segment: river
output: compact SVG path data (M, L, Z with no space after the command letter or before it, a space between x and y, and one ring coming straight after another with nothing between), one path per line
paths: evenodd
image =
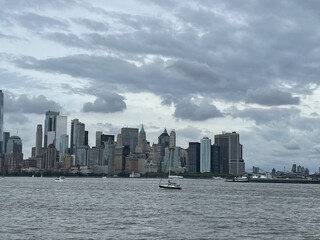
M172 190L158 189L159 179L121 178L67 178L62 182L55 182L54 178L26 177L6 177L0 179L0 239L8 240L15 239L113 239L292 239L320 239L320 228L319 224L320 212L319 202L320 196L319 185L268 183L244 183L226 182L219 180L203 180L181 179L183 190Z

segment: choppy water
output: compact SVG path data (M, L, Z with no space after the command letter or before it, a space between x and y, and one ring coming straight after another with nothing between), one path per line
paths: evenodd
M8 178L0 179L0 239L140 239L320 239L320 209L319 205L320 193L320 185L243 183L234 183L211 180L194 180L182 179L183 191L158 189L158 179L133 179L111 178L106 179L76 178L67 178L62 182L55 182L53 178Z

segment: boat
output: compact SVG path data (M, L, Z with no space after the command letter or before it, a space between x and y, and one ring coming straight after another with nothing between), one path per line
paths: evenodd
M249 182L249 180L248 176L237 176L239 177L234 177L233 180L233 182Z
M169 156L169 160L168 175L167 183L162 184L162 177L160 180L159 184L159 188L165 189L180 190L182 189L181 184L180 186L179 179L182 177L174 175L170 175L171 157L174 155L172 154L173 148L170 148Z
M128 176L131 178L139 178L142 176L138 173L135 173L133 170L132 173Z
M63 182L64 180L64 178L63 177L59 177L55 179L55 182Z
M215 180L224 180L226 179L221 177L217 176L219 177L213 176L212 179Z
M102 176L102 179L106 179L108 177L106 176Z

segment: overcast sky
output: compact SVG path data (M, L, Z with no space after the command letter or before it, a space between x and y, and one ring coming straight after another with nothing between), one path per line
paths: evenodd
M320 49L320 1L280 0L221 1L129 0L113 1L83 0L0 0L0 87L5 93L4 130L22 138L25 158L29 157L31 147L35 145L36 125L44 123L46 110L55 110L68 117L68 122L76 118L85 124L90 136L89 145L95 144L95 131L102 131L106 134L118 134L122 127L140 127L143 123L148 141L157 143L157 138L165 129L176 129L178 145L186 149L189 141L198 141L205 136L214 139L215 134L234 131L239 133L247 169L257 166L269 172L274 166L277 170L290 169L293 163L309 168L313 174L320 165L320 97L319 93Z

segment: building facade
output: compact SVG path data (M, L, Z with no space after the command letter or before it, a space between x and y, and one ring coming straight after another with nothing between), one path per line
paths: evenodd
M200 142L200 172L202 173L207 172L211 172L211 139L207 138L209 137L204 137Z
M198 142L189 142L188 152L187 163L187 171L191 173L199 173L200 171L200 143Z
M4 145L3 132L4 121L3 117L4 111L4 95L1 89L0 92L0 155L5 153Z
M244 161L242 157L242 146L240 143L240 138L239 134L235 132L229 133L222 132L224 133L216 135L215 136L215 144L217 144L220 148L220 164L221 174L228 174L237 176L238 175L242 175L245 171L245 165Z
M125 146L129 146L131 154L132 153L134 153L138 144L138 137L139 129L137 128L130 128L124 127L126 128L121 128L122 145Z

